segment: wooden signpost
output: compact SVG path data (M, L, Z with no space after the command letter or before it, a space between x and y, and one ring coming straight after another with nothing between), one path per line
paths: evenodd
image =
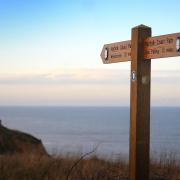
M151 37L151 28L143 25L141 25L132 29L132 34L131 41L126 41L109 44L104 45L101 53L101 57L104 64L114 63L126 61L131 61L131 83L130 106L130 131L129 166L129 180L148 180L149 176L150 136L150 97L151 75L151 59L170 57L180 56L180 33L165 35L161 36Z
M176 34L172 34L160 36L151 37L144 39L144 59L154 59L159 58L172 57L179 56L180 49L179 51L178 48L180 41L180 33L174 33ZM131 56L131 41L122 41L124 42L120 42L109 44L104 45L103 49L101 53L101 57L103 61L104 64L114 63L126 61L131 61L132 57Z

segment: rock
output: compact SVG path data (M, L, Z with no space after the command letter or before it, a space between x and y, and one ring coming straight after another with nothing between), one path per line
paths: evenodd
M40 139L38 139L31 135L26 133L15 130L12 130L7 128L3 126L1 120L0 121L0 155L11 154L20 153L24 153L38 155L48 155Z

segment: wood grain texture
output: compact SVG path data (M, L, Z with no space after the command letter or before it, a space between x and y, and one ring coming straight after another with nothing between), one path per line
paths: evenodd
M131 72L135 73L135 79L131 80L130 109L130 150L129 154L130 164L130 180L149 180L149 157L150 135L150 92L151 70L151 60L144 60L144 39L151 36L151 28L142 25L132 29L132 33L131 58L132 58L131 65Z
M180 33L173 33L175 34L170 34L166 35L151 37L144 39L144 58L147 59L152 59L163 58L180 56L180 50L178 51L177 52L176 46L176 42L177 38L180 38ZM125 41L108 44L104 45L104 46L101 53L101 58L104 64L114 63L126 61L130 61L132 60L131 55L131 41L129 40L130 41ZM106 49L108 50L108 57L106 60L104 55Z
M109 44L104 45L104 46L101 53L101 59L102 59L104 64L114 63L119 62L130 61L131 59L131 41L124 41L120 42ZM106 59L104 55L105 55L105 50L108 50L108 58Z
M146 39L145 38L144 45L144 58L147 59L155 59L160 58L173 57L180 56L180 51L177 51L176 46L176 39L180 37L180 33L174 33L176 34L171 34L160 36L151 37Z

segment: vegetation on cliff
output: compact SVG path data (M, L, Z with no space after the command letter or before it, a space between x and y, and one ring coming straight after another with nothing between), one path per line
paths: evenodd
M47 155L46 151L41 141L42 140L40 140L29 134L15 130L8 129L8 128L4 126L0 123L0 155L8 154L21 153L34 153L37 155Z
M109 160L101 159L95 155L95 150L90 153L86 153L85 155L74 155L69 156L57 155L48 156L45 149L42 144L40 140L28 134L18 131L9 129L1 125L0 128L0 180L128 180L128 164L121 159L115 160ZM150 180L180 180L180 161L172 154L163 154L158 158L151 160L150 171Z
M128 164L120 160L114 161L110 161L101 159L96 156L92 156L88 158L82 159L77 165L76 162L82 157L74 156L66 156L68 157L60 156L54 156L50 157L46 156L36 156L32 155L30 156L17 154L11 156L7 155L3 156L0 156L0 180L19 180L17 179L24 180L128 180ZM180 180L180 163L173 159L165 158L167 159L161 159L157 161L151 161L150 180Z

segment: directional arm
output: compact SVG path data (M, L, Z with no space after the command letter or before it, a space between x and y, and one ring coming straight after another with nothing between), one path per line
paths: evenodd
M146 38L144 41L144 59L155 59L160 58L180 56L180 33L177 33L173 34L158 36ZM104 64L114 63L127 61L131 61L131 41L124 41L120 42L109 44L104 45L104 46L101 53L101 57Z

